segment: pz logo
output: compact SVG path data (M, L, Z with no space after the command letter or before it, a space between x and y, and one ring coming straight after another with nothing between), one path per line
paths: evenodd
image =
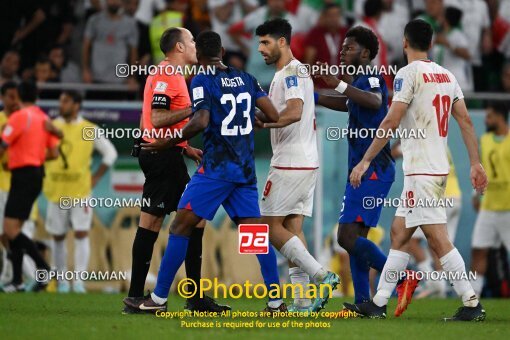
M267 254L269 251L269 225L265 224L240 224L238 228L239 236L239 254Z

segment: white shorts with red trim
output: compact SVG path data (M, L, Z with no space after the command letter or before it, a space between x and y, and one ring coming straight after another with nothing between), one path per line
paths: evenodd
M313 206L313 201L318 169L288 168L270 167L268 178L265 185L260 205L261 215L266 216L287 216L293 214L308 216L312 216Z
M406 204L401 203L396 212L395 216L404 217L407 229L423 225L440 224L446 224L447 220L445 204L445 192L447 175L409 175L404 177L404 185L400 202L406 202ZM435 202L435 204L430 203Z
M73 207L69 209L62 209L58 203L50 202L48 201L46 221L45 225L47 232L53 235L63 235L67 233L67 231L71 229L75 231L89 231L91 228L93 212L91 207Z

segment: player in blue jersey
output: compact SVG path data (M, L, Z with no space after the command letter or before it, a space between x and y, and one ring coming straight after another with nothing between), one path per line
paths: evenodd
M215 74L201 74L194 77L191 84L194 116L184 128L180 138L162 139L149 144L141 144L145 150L157 150L175 145L183 140L188 140L203 131L204 151L202 163L188 184L178 205L177 215L171 225L168 245L161 263L156 287L151 296L143 300L123 300L128 306L147 312L165 310L169 290L178 269L185 258L190 234L201 219L211 220L221 204L232 220L238 224L247 223L259 223L260 214L258 202L254 155L254 138L255 106L261 110L257 114L261 119L276 122L279 118L278 113L254 77L247 73L228 67L216 61L224 55L220 37L217 33L209 31L200 33L196 40L197 56L200 63L205 66L213 64L216 68ZM272 284L279 284L275 253L270 245L268 255L257 255L265 282L270 291ZM285 311L286 307L282 299L272 299L268 304L268 311Z
M348 80L350 84L331 75L324 75L320 77L344 97L318 95L318 104L338 111L349 111L348 156L348 176L339 221L337 241L349 254L351 271L355 294L355 303L370 301L369 276L369 269L374 268L381 273L387 258L377 245L366 238L371 227L376 227L382 210L382 204L373 206L371 203L387 197L395 175L395 163L388 143L375 158L358 188L353 188L348 179L352 170L359 162L372 142L376 130L388 112L388 91L383 77L378 73L373 73L374 69L370 64L377 54L379 49L377 37L371 29L356 25L347 32L341 51L341 63L346 66L353 65L356 70L366 70ZM398 292L406 288L412 288L411 280L405 280L399 285Z

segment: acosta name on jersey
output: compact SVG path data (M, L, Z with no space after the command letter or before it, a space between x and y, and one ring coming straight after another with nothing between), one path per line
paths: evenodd
M244 86L245 84L242 79L243 78L236 76L238 77L230 78L221 78L222 83L222 87L233 87Z

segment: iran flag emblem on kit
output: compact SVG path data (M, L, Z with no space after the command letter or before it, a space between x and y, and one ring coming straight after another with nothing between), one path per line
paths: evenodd
M141 193L143 189L143 185L145 180L144 175L139 166L138 162L117 162L114 166L111 176L111 184L114 191L119 192L134 192Z

